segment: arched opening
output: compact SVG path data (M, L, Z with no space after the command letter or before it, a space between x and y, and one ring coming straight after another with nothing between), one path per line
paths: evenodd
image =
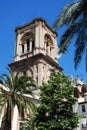
M44 44L46 52L48 55L51 55L52 51L51 53L53 46L53 42L49 34L45 34L44 39Z
M74 88L74 97L79 98L80 94L80 90L79 92L78 88Z
M33 78L33 72L31 68L29 68L31 67L27 68L26 74L28 74L26 75Z
M87 89L85 85L83 85L81 89L81 93L83 96L85 92L86 94L87 90Z
M26 53L31 52L33 51L35 47L35 43L34 34L31 32L27 32L29 33L26 33L22 36L21 41L22 54Z

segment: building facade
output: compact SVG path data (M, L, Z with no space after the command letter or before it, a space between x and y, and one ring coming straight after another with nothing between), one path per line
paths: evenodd
M74 129L77 130L87 130L87 87L84 82L79 79L79 77L75 78L77 79L72 79L72 81L74 88L74 96L77 98L77 102L73 105L73 111L78 113L81 117L79 120L79 123L77 128Z

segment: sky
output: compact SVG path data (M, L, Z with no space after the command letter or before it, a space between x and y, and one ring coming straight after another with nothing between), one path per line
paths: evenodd
M0 0L0 74L5 73L7 73L6 67L7 67L9 63L11 63L14 57L14 51L16 39L15 38L15 28L18 26L20 26L30 22L34 19L38 17L44 18L48 24L48 25L52 27L58 16L65 6L66 5L71 2L75 2L75 0ZM67 53L61 56L58 60L58 64L64 69L63 72L70 76L73 76L75 79L78 74L80 78L85 81L86 84L87 80L87 74L85 68L85 61L83 60L76 71L74 68L74 64L73 60L74 52L74 47L71 45L69 48ZM58 45L60 40L63 30L61 27L58 31L57 29L58 35L57 39Z

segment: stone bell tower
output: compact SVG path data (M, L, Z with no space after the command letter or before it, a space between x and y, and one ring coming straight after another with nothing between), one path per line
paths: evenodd
M16 39L15 54L13 62L10 64L9 65L11 69L14 73L15 74L18 72L20 72L20 75L27 75L32 77L35 81L38 86L40 86L41 85L43 80L46 81L48 80L50 74L53 67L54 67L59 71L63 70L62 69L58 64L57 53L57 40L56 42L57 33L49 27L44 19L40 18L36 18L31 22L22 26L16 28L15 33L16 31Z

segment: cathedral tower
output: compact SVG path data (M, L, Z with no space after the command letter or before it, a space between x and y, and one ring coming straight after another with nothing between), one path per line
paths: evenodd
M54 67L59 71L63 70L62 69L58 64L57 57L57 40L56 42L57 33L48 26L45 20L41 18L36 18L38 19L35 19L31 22L22 26L16 28L15 33L16 31L16 39L15 54L13 62L9 65L11 69L14 73L20 72L20 75L27 75L32 77L35 81L38 86L40 86L41 85L43 80L46 81L48 80L50 74L53 67Z

